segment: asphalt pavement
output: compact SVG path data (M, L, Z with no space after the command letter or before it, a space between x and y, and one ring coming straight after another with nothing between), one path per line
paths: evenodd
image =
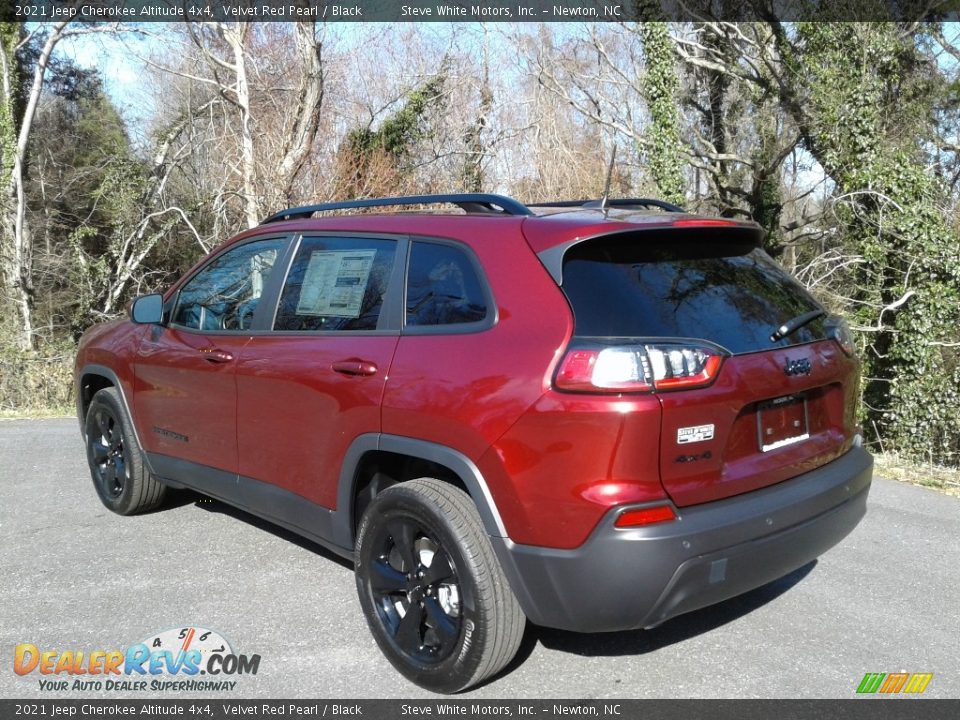
M238 654L260 655L258 673L228 676L237 685L218 698L433 698L395 672L377 648L362 618L350 566L313 544L251 516L193 494L180 493L160 512L125 519L102 507L91 484L76 420L0 421L0 698L161 697L211 697L211 692L72 690L72 682L93 677L60 673L69 681L67 690L41 690L39 671L19 677L13 670L15 646L27 643L58 652L122 649L170 629L193 627L218 631ZM790 576L723 604L677 618L654 630L590 636L530 627L518 658L503 674L460 698L851 698L866 672L934 673L924 695L943 698L960 698L960 499L902 483L875 478L865 520L842 544Z

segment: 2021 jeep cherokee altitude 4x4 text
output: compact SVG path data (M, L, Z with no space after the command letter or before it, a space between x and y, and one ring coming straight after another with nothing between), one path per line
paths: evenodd
M461 194L357 201L290 209L221 245L163 295L140 296L131 306L131 317L92 328L83 336L76 363L77 408L95 488L106 507L124 515L156 508L168 487L188 487L253 512L354 560L359 598L376 642L400 672L426 688L455 693L503 669L516 652L527 618L540 625L585 632L644 628L757 587L810 562L850 532L864 514L873 461L860 444L855 412L859 368L847 329L760 249L761 231L753 224L692 216L660 201L558 202L532 209L501 195ZM328 210L430 204L458 206L461 212L314 215Z

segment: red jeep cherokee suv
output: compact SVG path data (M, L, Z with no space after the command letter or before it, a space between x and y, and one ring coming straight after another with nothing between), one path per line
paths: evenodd
M221 245L164 294L139 297L129 318L97 326L83 336L75 367L77 407L95 488L107 508L124 515L158 507L167 488L189 487L282 525L354 561L359 598L375 639L390 661L409 679L432 690L455 693L502 670L518 649L525 622L586 633L648 627L762 585L810 562L850 532L864 514L873 462L861 445L856 419L858 365L848 331L760 248L761 231L752 224L693 216L661 201L559 202L530 207L498 195L460 194L355 201L289 209ZM460 212L314 215L325 210L434 205L458 206Z

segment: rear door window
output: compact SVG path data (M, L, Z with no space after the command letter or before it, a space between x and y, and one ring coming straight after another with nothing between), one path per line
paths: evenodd
M302 241L281 292L274 329L280 331L377 331L385 317L382 312L396 255L396 241L387 239L319 237L305 237Z
M651 234L589 240L571 248L564 258L562 288L574 310L577 337L699 338L715 343L735 354L759 351L822 339L827 335L823 317L818 319L777 342L771 342L772 331L788 320L820 308L812 295L764 252L747 244L710 239L678 242L666 234L657 238Z

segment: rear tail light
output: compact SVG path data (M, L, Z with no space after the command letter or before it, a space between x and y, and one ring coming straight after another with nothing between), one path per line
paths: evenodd
M705 348L694 347L646 346L646 351L653 368L655 384L657 390L704 386L711 383L716 376L722 361L722 356Z
M718 349L695 345L668 343L652 343L639 345L621 345L573 348L566 353L556 374L555 385L560 390L587 392L642 392L694 388L712 384L718 373L724 356Z
M827 323L828 331L830 335L840 346L846 355L853 357L856 351L855 339L853 334L845 320L836 316L832 316Z
M661 505L652 507L626 510L619 515L614 523L616 528L626 528L639 527L662 522L672 521L677 519L676 513L671 505Z

